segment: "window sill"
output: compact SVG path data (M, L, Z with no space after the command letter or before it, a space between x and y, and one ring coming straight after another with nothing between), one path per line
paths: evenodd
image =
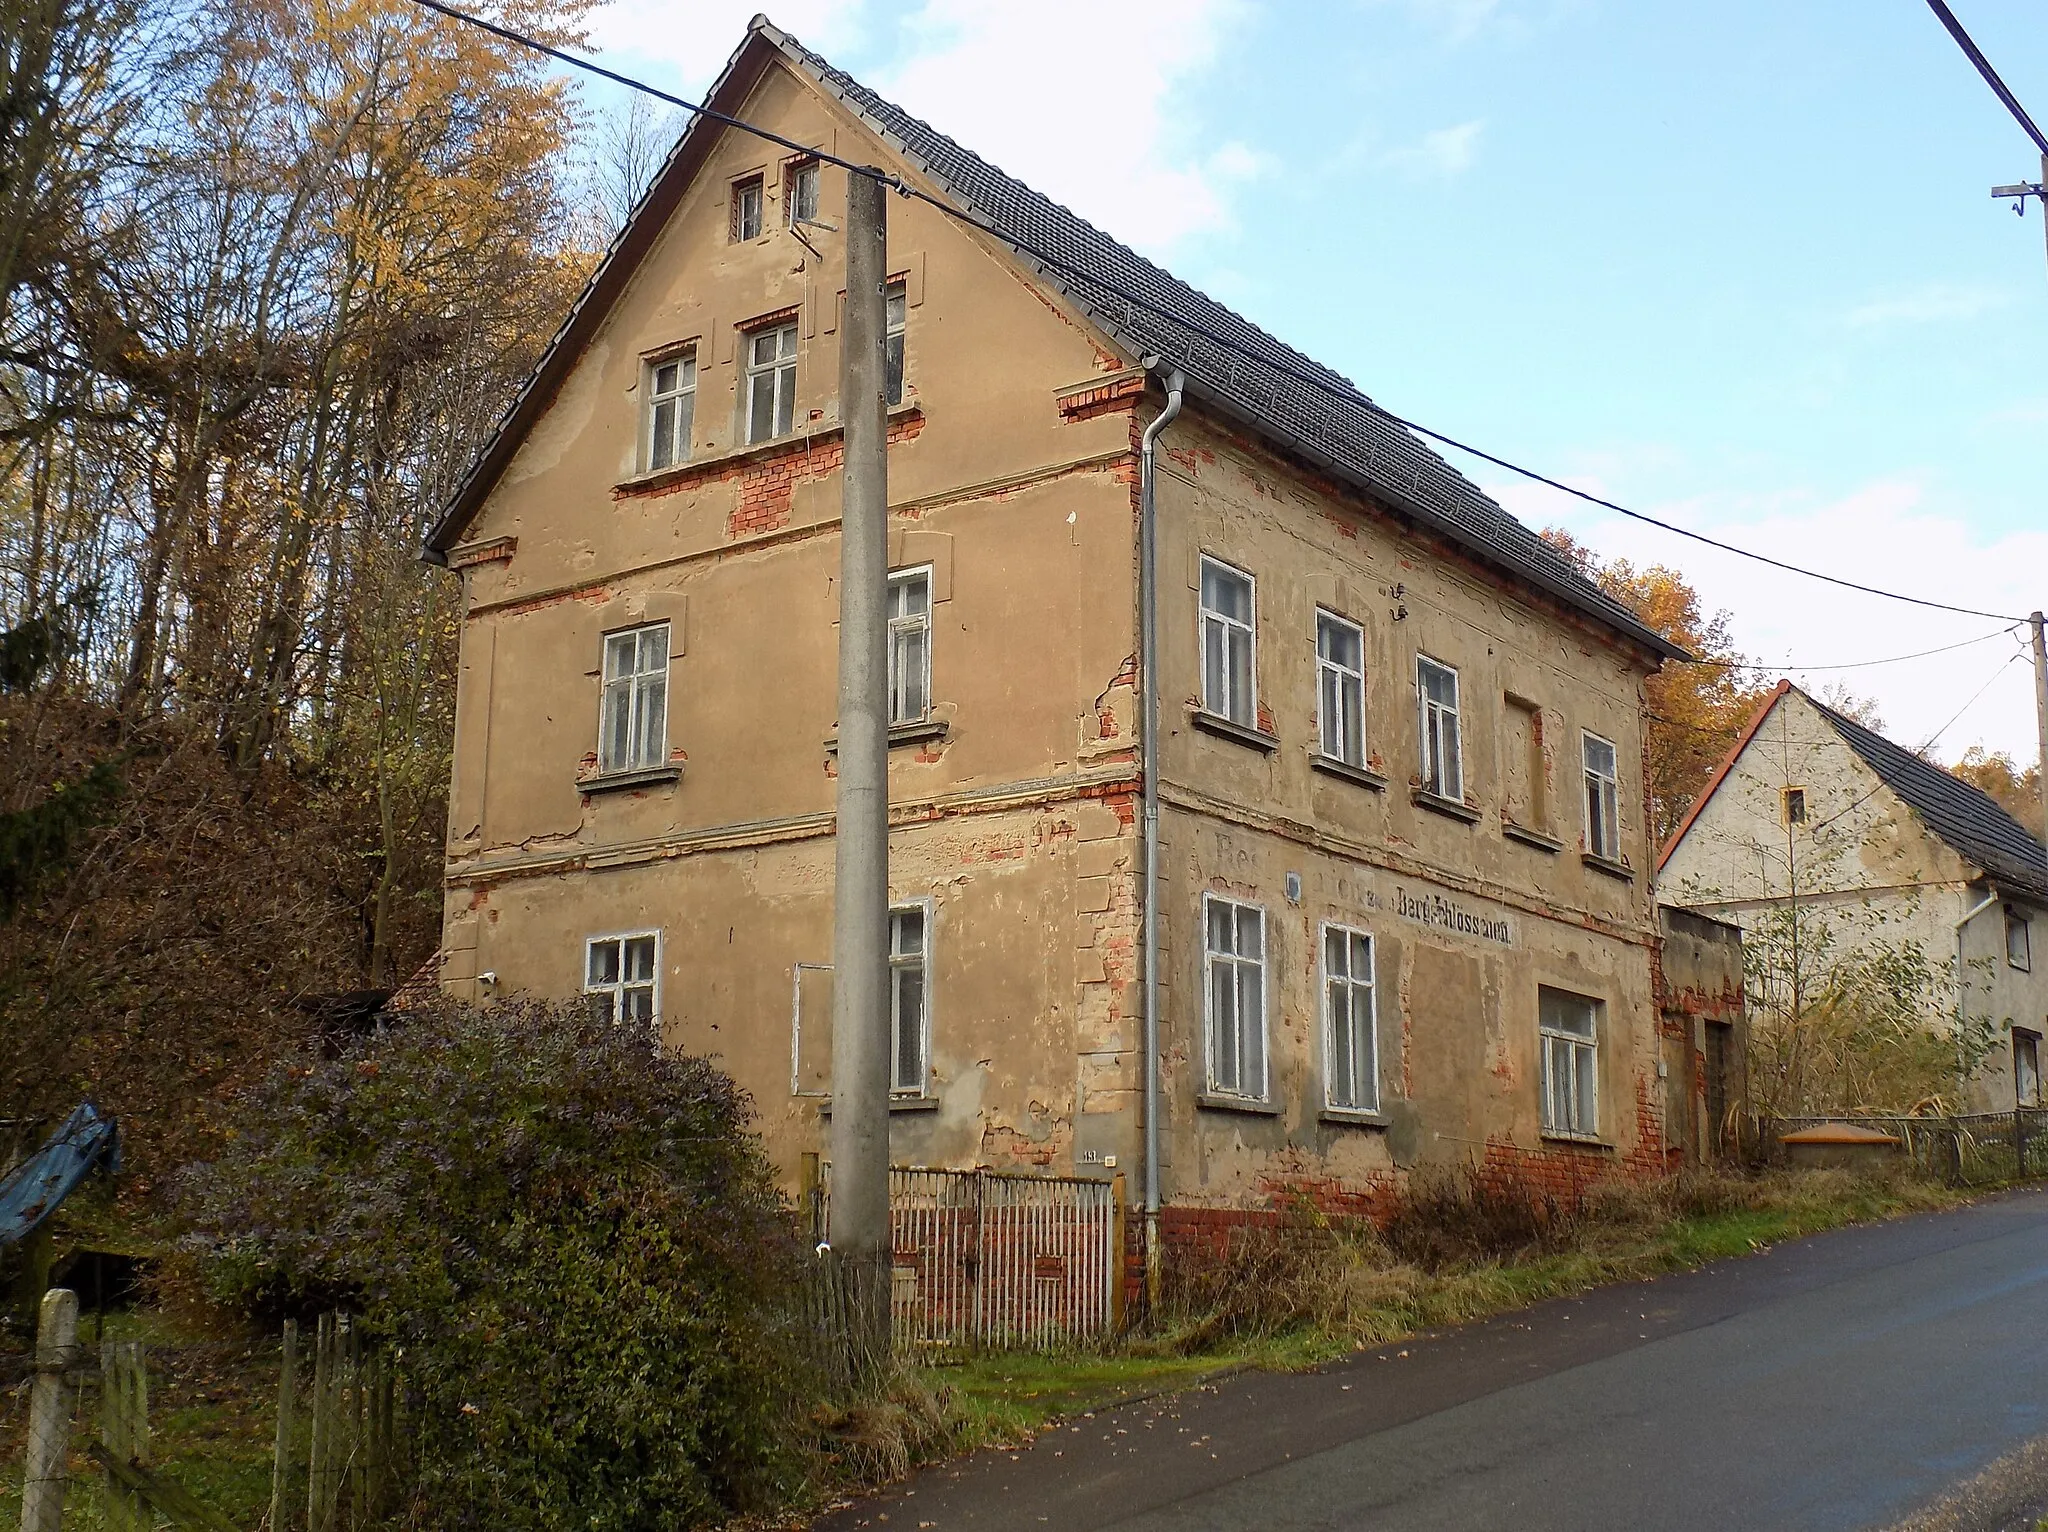
M631 475L613 484L614 496L629 496L661 490L700 475L706 475L758 459L776 456L796 447L811 447L838 441L844 433L842 422L824 422L762 441L746 443L654 470ZM887 419L890 425L922 416L921 406L913 400L888 408Z
M1418 786L1411 789L1411 801L1416 805L1435 813L1469 824L1476 824L1482 816L1480 811L1459 800L1450 799Z
M940 1100L934 1095L904 1095L891 1095L888 1109L891 1114L935 1112L940 1108ZM830 1118L832 1111L832 1101L828 1097L819 1102L820 1117Z
M1614 1144L1596 1135L1578 1134L1557 1130L1543 1129L1540 1134L1542 1142L1566 1144L1578 1147L1613 1152Z
M1387 779L1377 772L1319 753L1310 756L1311 769L1348 781L1376 792L1383 792L1387 786Z
M1380 1129L1390 1127L1390 1119L1382 1113L1370 1111L1331 1107L1325 1107L1319 1115L1321 1121L1333 1125Z
M950 728L949 720L942 718L927 718L922 720L890 726L887 732L887 745L891 748L947 738ZM823 747L828 754L838 754L839 738L835 733L824 740Z
M1198 707L1191 707L1188 711L1189 718L1194 727L1203 731L1268 754L1277 749L1280 740L1275 736Z
M680 765L670 765L608 774L577 779L578 792L587 795L593 795L642 787L677 783L682 773Z
M1503 837L1551 854L1561 853L1564 848L1564 842L1538 830L1504 819L1502 823Z
M1635 877L1634 870L1625 863L1599 856L1589 852L1581 853L1581 862L1588 867L1620 881L1632 883Z
M1264 1116L1278 1116L1282 1110L1279 1104L1271 1101L1204 1091L1197 1096L1196 1104L1199 1109L1204 1110Z

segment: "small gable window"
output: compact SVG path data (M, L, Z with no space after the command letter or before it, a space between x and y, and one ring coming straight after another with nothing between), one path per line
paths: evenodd
M789 166L785 186L786 221L792 227L817 221L820 166L816 159L806 159Z
M892 406L902 403L904 395L905 371L905 335L907 319L907 293L905 283L899 281L888 284L885 295L885 382L887 403Z
M733 183L730 220L730 232L733 242L746 242L757 238L762 232L764 193L763 181L761 175L755 175Z
M1807 807L1806 792L1803 787L1785 787L1782 792L1782 810L1784 822L1788 825L1800 825L1807 822Z

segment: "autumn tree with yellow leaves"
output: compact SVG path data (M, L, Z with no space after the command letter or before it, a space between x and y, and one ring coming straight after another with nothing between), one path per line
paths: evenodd
M201 1113L306 1024L311 996L394 985L435 948L458 615L453 581L415 562L422 535L534 362L596 260L582 208L581 107L572 87L532 52L399 0L28 0L0 38L0 655L22 659L0 683L0 815L30 828L93 772L121 777L0 924L0 1117L31 1117L93 1093L118 1112L134 1104L133 1163L180 1142L179 1113ZM496 0L486 14L556 45L574 45L591 0Z

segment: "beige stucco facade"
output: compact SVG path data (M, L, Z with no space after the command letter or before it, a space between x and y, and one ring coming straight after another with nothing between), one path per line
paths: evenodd
M1243 1205L1296 1189L1368 1196L1404 1165L1495 1156L1579 1176L1662 1163L1649 852L1642 810L1640 682L1657 658L1191 406L1162 438L1160 458L1164 1187L1169 1202ZM817 226L785 228L780 201L789 158L731 133L717 139L579 356L447 554L465 590L442 981L460 996L578 993L590 938L657 934L659 1028L669 1046L712 1055L752 1093L767 1144L786 1177L822 1146L828 1070L839 477L836 390L842 177L825 172ZM1162 404L1156 384L993 242L922 204L892 199L888 265L905 289L905 399L890 415L891 566L930 569L932 713L891 750L891 897L927 910L929 1077L891 1119L897 1162L1101 1174L1139 1169L1140 1095L1137 435ZM1221 1098L1207 1087L1204 895L1264 909L1264 1099ZM596 759L606 633L668 622L666 766L605 779ZM1321 934L1332 922L1371 936L1380 1097L1371 1111L1328 1110ZM1202 726L1197 587L1205 553L1256 579L1256 728ZM1543 985L1591 1000L1598 1018L1597 1130L1569 1143L1545 1139L1539 1122L1538 991ZM1342 774L1317 767L1317 609L1357 622L1365 635L1367 769ZM893 165L889 149L811 81L770 66L744 102L744 116L802 144ZM1430 806L1418 794L1417 652L1458 669L1464 801ZM770 321L798 327L794 431L748 447L741 405L748 331ZM688 347L697 359L694 428L682 467L646 473L646 363ZM1581 737L1611 740L1621 763L1618 856L1583 856ZM758 174L768 195L762 235L733 239L733 185Z
M2008 952L2008 922L2026 927L2022 949L2048 938L2048 911L2038 897L2000 883L1943 839L1849 746L1803 691L1781 688L1666 852L1660 875L1662 898L1745 927L1753 939L1789 947L1789 923L1796 909L1812 987L1823 985L1835 954L1879 946L1918 954L1933 979L1923 999L1928 1026L1946 1033L1961 1014L1986 1051L1970 1082L1969 1109L2010 1110L2015 1104L2013 1034L2038 1041L2048 1029L2048 958ZM1803 818L1787 812L1787 791L1801 793Z

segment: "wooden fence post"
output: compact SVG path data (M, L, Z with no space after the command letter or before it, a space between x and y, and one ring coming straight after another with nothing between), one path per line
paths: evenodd
M330 1439L332 1427L330 1401L332 1366L333 1315L322 1314L316 1324L314 1369L309 1422L307 1521L308 1532L326 1532L326 1496L327 1458L331 1452Z
M22 1503L22 1532L61 1532L72 1409L69 1370L75 1362L78 1309L77 1294L67 1289L51 1289L44 1294L40 1303Z
M296 1403L298 1327L295 1320L287 1319L284 1323L273 1466L273 1479L269 1518L270 1532L289 1532L291 1506L291 1481L294 1476L294 1415Z
M108 1454L126 1464L147 1468L150 1457L146 1370L142 1345L135 1342L103 1341L101 1359L100 1440ZM109 1532L149 1532L155 1522L150 1506L134 1488L111 1475L108 1480L105 1519Z

